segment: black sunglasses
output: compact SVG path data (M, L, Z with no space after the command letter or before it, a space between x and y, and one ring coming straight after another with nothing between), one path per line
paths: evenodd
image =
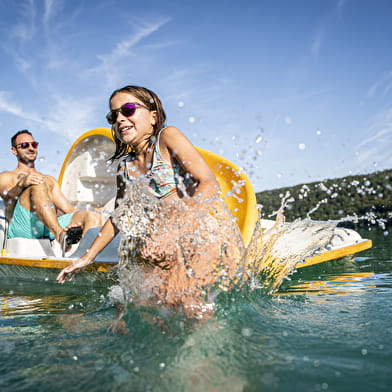
M111 124L111 125L115 123L117 119L118 114L120 111L122 115L126 117L130 117L133 116L136 111L137 108L140 107L150 110L149 108L141 104L134 102L136 103L127 103L123 105L118 109L113 110L109 112L106 116L106 118L109 124Z
M23 142L19 144L15 145L15 148L27 149L30 146L35 149L37 149L39 142L33 141L35 142Z

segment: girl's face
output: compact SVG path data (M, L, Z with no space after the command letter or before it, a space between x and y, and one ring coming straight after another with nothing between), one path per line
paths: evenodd
M117 118L112 127L115 133L115 136L123 143L136 147L146 141L149 141L154 131L154 126L156 123L156 113L138 105L133 115L128 117L124 116L119 110L117 113ZM145 104L130 93L119 92L110 100L110 109L115 110L120 109L122 105L129 103L136 103L145 106Z

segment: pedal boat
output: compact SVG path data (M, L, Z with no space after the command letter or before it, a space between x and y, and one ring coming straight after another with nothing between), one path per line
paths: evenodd
M69 150L63 163L58 180L66 197L80 206L99 208L106 218L113 210L116 191L116 163L109 164L108 159L114 151L114 144L111 129L99 128L86 132L75 141ZM21 238L7 239L7 223L4 217L4 208L0 206L0 243L2 247L0 259L0 277L8 277L26 275L32 279L36 276L52 279L64 267L83 255L99 232L99 228L90 229L78 244L74 245L71 250L64 254L57 242L46 239L27 239ZM241 169L226 159L212 152L199 148L198 149L217 177L222 191L222 197L230 210L240 229L246 245L250 242L259 214L254 189L249 179ZM300 268L355 254L371 247L373 242L363 238L354 230L338 228L329 248L297 265ZM85 273L107 273L118 260L117 251L119 243L119 235L96 257L94 263L87 268ZM273 226L274 221L261 219L259 224L267 229ZM53 277L48 277L51 270Z

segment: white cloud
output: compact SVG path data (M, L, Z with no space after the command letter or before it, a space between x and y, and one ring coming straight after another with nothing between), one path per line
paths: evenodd
M337 9L339 16L342 16L343 12L343 10L345 6L348 2L348 0L338 0L337 3L336 9Z
M368 90L367 96L372 98L376 96L377 95L381 95L384 99L387 95L392 89L392 71L388 71L390 72L385 73L378 81L374 82Z
M60 96L56 96L52 98L53 102L51 106L50 111L46 111L47 115L45 118L33 111L23 108L22 105L13 103L9 97L9 93L0 90L0 110L20 118L29 122L34 122L43 125L48 130L66 137L67 138L73 138L80 135L81 131L91 128L92 119L94 119L96 105L95 98L89 99L80 99L76 100L71 97L67 98Z
M36 11L34 3L34 0L27 0L18 4L18 8L22 16L23 21L15 24L9 31L11 37L16 39L22 43L30 42L33 38L35 33L35 27Z
M33 112L29 112L23 109L20 104L16 104L10 101L8 97L10 94L5 91L0 91L0 110L10 114L14 115L23 119L38 122L46 125L46 123L40 116Z
M369 128L369 136L357 145L359 163L366 167L373 163L377 163L377 165L380 169L392 167L392 156L391 152L392 138L392 107L390 107L375 116Z
M105 68L109 67L118 62L122 59L130 54L132 48L145 38L149 36L157 31L164 25L169 22L170 19L164 19L155 23L145 23L141 25L136 26L136 32L132 36L127 39L120 41L116 46L111 53L97 56L101 62L101 66Z
M45 26L48 26L51 18L55 13L56 11L56 6L58 7L60 3L60 1L58 0L57 1L53 0L45 0L44 5L44 12L43 21Z
M325 33L325 26L321 26L316 33L313 39L311 47L311 54L316 57L317 57L320 51L320 49L322 45Z
M97 65L90 68L85 68L85 70L79 74L79 77L88 80L99 78L104 88L111 88L120 84L125 78L129 77L129 64L132 62L134 68L139 74L146 71L145 64L149 63L148 59L140 53L136 56L133 49L145 39L158 31L163 26L169 22L171 18L165 18L155 22L149 22L139 23L132 26L135 31L127 37L117 43L111 52L102 54L96 55L99 61ZM160 46L159 42L154 45ZM158 61L155 58L154 62ZM149 53L154 52L150 50Z

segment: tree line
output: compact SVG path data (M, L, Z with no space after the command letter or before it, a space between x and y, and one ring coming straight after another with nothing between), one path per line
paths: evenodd
M257 202L262 206L261 213L263 218L267 218L281 207L283 200L287 200L284 209L284 214L287 221L309 217L314 220L336 220L362 222L366 224L380 224L391 225L392 221L392 169L369 174L348 176L337 179L330 179L320 182L315 182L256 193Z

